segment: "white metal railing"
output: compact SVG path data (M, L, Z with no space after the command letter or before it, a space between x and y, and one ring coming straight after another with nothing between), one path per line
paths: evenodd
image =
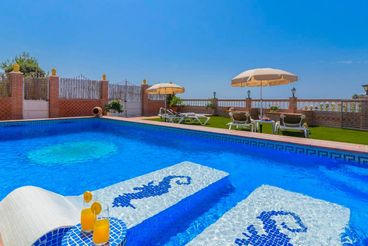
M353 100L355 99L350 100L330 99L298 99L297 106L298 110L315 111L337 112L357 112L357 113L362 111L362 102L359 100Z
M357 113L362 112L362 101L358 99L297 99L297 109L302 110L334 112L355 112ZM261 104L263 109L268 109L274 106L285 110L289 109L290 99L262 99L262 101L259 99L251 99L251 108L261 108ZM246 107L246 99L217 99L218 107ZM182 99L185 106L205 107L212 103L212 99Z
M237 107L242 108L246 107L245 100L243 99L218 99L218 106L221 107Z
M261 108L261 104L263 109L264 107L265 109L273 107L277 107L280 109L288 109L289 107L289 100L287 99L261 99L263 100L257 99L252 99L252 102L251 107L254 108Z
M149 101L150 100L157 101L161 101L165 100L166 96L166 95L150 94L148 96Z
M183 105L186 106L204 107L206 107L210 105L212 101L209 99L182 99Z

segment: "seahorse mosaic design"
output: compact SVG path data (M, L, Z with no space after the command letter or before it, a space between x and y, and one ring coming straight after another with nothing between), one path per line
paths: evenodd
M292 212L282 211L264 211L256 218L261 220L263 224L263 228L266 233L264 234L259 234L254 225L249 225L247 228L247 232L241 233L246 237L241 239L239 238L235 239L235 244L240 246L244 245L263 246L294 246L290 242L291 238L290 238L285 234L280 231L275 220L272 218L275 216L291 216L294 220L294 221L298 226L298 228L291 228L284 222L281 223L281 227L291 232L296 233L307 232L307 227L303 223L300 217L296 214Z
M152 180L147 184L142 185L141 187L136 187L132 189L138 192L132 193L125 193L115 198L113 202L113 207L130 207L134 209L137 208L131 204L131 200L141 199L150 197L159 196L163 194L168 193L170 188L172 187L171 183L172 180L176 180L174 184L181 185L189 185L191 182L191 177L187 176L178 176L172 175L174 176L167 176L162 179L156 186Z

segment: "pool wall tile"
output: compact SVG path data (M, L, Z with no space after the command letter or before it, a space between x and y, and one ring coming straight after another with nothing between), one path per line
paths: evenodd
M124 126L136 127L142 129L159 130L161 135L163 129L169 133L175 133L179 135L200 137L210 139L221 142L228 142L246 145L257 148L265 148L283 152L305 155L313 157L326 158L338 161L368 165L368 153L360 152L352 152L325 148L299 144L282 142L274 140L266 140L247 137L235 136L218 133L207 132L194 130L177 128L154 125L147 124L136 122L131 122L102 118L83 118L79 119L68 119L46 120L22 121L0 122L0 140L9 140L36 137L43 135L49 135L62 134L68 132L76 132L88 130L104 128L104 123L109 124ZM62 131L56 126L63 126ZM11 131L8 129L14 129Z
M147 128L152 130L156 129L164 129L169 132L173 132L181 135L201 137L211 139L222 142L228 142L247 145L252 147L272 149L278 151L298 154L321 158L327 158L332 160L365 165L368 165L368 153L360 152L353 152L317 147L276 141L259 139L246 137L235 136L209 132L200 131L185 129L161 126L140 123L121 121L110 119L102 119L100 120L105 121L119 125L135 126L143 128Z

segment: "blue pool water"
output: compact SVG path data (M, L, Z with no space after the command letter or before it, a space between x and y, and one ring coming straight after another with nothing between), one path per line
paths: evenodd
M0 125L0 200L15 188L26 185L34 185L66 195L78 195L87 190L94 190L184 161L190 161L215 168L230 173L230 181L234 188L231 192L217 200L195 218L186 222L185 226L178 226L176 234L156 244L181 245L189 241L239 202L244 199L256 188L263 184L275 186L291 191L305 194L312 197L336 203L349 208L352 212L347 235L358 245L368 245L368 168L356 164L278 151L270 149L254 147L239 143L223 141L219 139L204 137L199 134L186 134L182 131L140 124L128 123L97 119L83 119L79 120L66 120L54 122L40 122Z

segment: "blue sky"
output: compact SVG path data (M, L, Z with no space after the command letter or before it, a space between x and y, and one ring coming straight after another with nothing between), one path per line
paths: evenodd
M2 1L0 19L1 26L0 45L0 62L24 51L38 58L42 67L46 70L56 67L60 76L67 77L83 74L90 78L99 79L102 73L106 73L110 82L118 82L125 79L138 84L144 77L151 83L172 81L187 87L185 97L207 98L211 96L214 90L220 98L245 98L247 88L230 88L230 79L244 70L260 67L273 67L287 70L298 75L301 79L294 84L298 97L311 98L348 98L355 93L363 93L361 85L368 82L368 1L318 0L285 0L281 1L253 0L158 0L145 1L137 0L32 0L20 0L16 1ZM263 91L266 98L285 98L290 96L291 85L267 88ZM252 94L254 98L259 96L259 88L252 88Z

